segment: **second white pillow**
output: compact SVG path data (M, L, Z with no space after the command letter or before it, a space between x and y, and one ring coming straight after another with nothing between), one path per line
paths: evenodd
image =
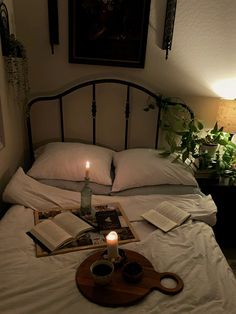
M112 192L116 192L136 187L159 185L165 184L186 185L197 186L198 184L191 171L187 170L186 166L179 163L172 163L170 158L164 158L159 155L159 151L152 149L138 148L136 149L130 149L114 153L113 161L115 168L115 179L112 188Z

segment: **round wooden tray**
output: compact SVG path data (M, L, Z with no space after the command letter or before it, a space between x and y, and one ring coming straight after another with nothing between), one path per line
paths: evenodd
M139 301L147 295L151 290L156 289L166 294L173 295L178 293L182 290L184 285L182 279L176 274L167 272L163 273L159 273L155 271L151 263L145 257L138 253L130 250L124 250L127 257L128 261L135 261L142 265L144 273L140 282L136 283L126 282L122 275L122 267L116 267L113 275L112 282L105 286L97 286L94 282L90 272L90 266L94 261L102 258L102 251L97 252L87 258L78 268L76 274L76 280L77 286L81 293L89 300L97 304L108 307L125 306L133 304ZM165 278L172 278L176 283L176 288L167 288L161 284L161 280Z

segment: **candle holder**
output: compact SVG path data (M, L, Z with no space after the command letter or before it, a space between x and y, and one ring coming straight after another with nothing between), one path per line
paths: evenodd
M84 186L82 190L81 191L81 214L84 215L90 215L91 213L92 206L91 205L92 195L92 191L89 185L89 181L90 182L88 177L85 177L84 184Z
M114 267L122 267L127 261L127 256L125 252L125 250L119 248L118 250L118 254L117 258L110 259L108 255L108 253L107 249L103 252L102 253L102 258L106 260L110 260L114 265Z

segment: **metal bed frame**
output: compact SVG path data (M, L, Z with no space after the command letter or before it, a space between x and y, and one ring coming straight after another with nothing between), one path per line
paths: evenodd
M28 103L27 108L27 125L29 144L30 155L32 162L34 159L33 144L32 133L31 118L31 114L30 114L32 106L38 102L54 100L58 100L59 109L60 113L60 121L61 141L64 142L65 138L64 129L63 98L69 94L73 93L73 92L88 86L91 86L92 100L91 108L92 128L92 143L96 145L96 115L97 111L96 98L96 87L101 84L108 83L118 84L123 85L126 89L126 101L124 105L125 132L124 145L124 149L128 148L129 121L130 115L130 89L136 89L142 91L155 100L156 105L158 108L156 120L156 133L154 146L157 150L159 136L161 113L164 106L163 100L163 96L159 94L155 93L147 88L136 83L124 80L111 78L104 78L102 79L98 79L86 81L82 83L76 85L59 93L49 96L41 96L33 99ZM191 119L195 116L192 111L186 104L180 103L189 112ZM177 105L173 102L169 102L168 105Z

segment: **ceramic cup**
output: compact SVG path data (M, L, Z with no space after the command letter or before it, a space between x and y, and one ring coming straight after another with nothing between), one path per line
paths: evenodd
M94 262L90 267L90 271L95 283L99 285L105 285L109 283L111 281L113 272L114 272L114 267L113 263L107 260L105 260L101 259Z
M122 273L123 275L123 276L127 281L136 283L140 281L142 279L143 273L143 269L141 265L139 263L135 262L129 262L124 265Z

